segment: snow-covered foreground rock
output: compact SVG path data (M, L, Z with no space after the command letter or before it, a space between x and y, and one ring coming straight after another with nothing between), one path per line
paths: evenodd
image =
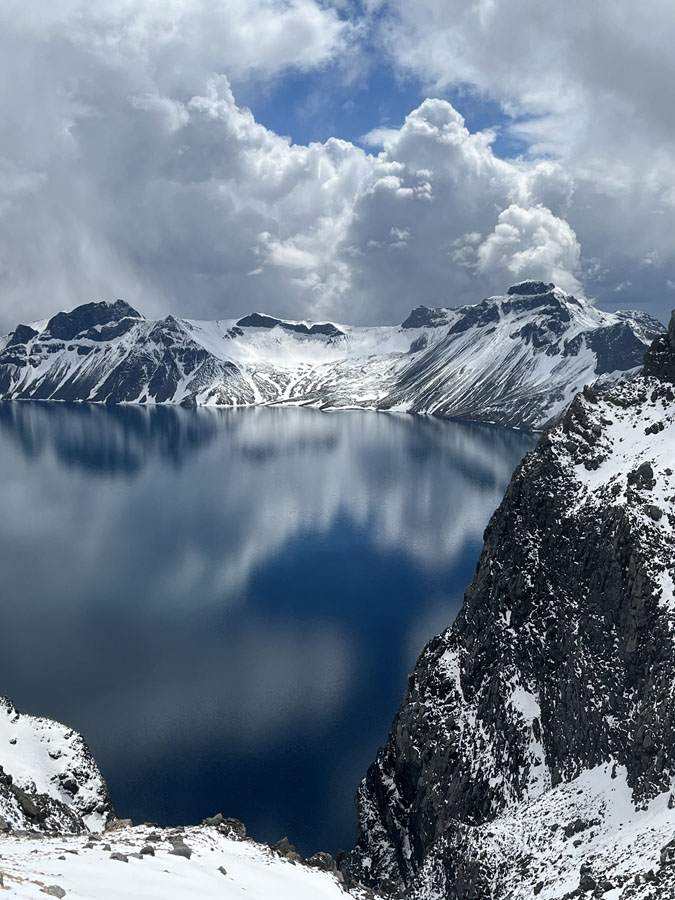
M358 791L359 831L352 870L371 884L393 879L411 900L593 897L669 900L675 893L675 313L667 334L657 338L646 357L644 373L599 395L589 389L576 398L559 425L549 430L517 470L502 503L489 524L476 573L456 622L423 649L385 746Z
M29 900L44 900L45 894L70 900L138 900L142 898L161 898L165 900L231 900L341 900L374 897L370 892L354 888L348 894L336 874L282 857L267 847L246 839L238 839L224 826L202 826L182 829L158 829L147 826L119 827L100 835L39 838L10 836L0 839L0 872L10 896Z
M31 325L21 325L0 341L0 398L235 406L261 404L292 404L331 408L391 409L539 429L557 420L574 396L586 384L599 386L613 383L621 373L639 368L646 348L663 326L641 312L605 313L549 284L524 282L509 289L508 294L456 309L417 307L401 326L365 327L286 321L256 313L234 320L207 322L168 317L150 322L125 302L88 304Z
M8 698L0 697L0 833L7 829L52 832L99 830L113 818L112 808L104 780L82 736L71 729L50 719L19 713Z

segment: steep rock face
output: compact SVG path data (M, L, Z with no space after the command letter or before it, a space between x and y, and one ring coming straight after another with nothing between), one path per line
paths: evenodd
M72 833L101 830L114 816L105 782L82 736L68 727L49 719L19 713L8 698L0 697L0 830L25 830L58 833Z
M588 383L598 387L637 367L650 341L663 327L642 313L604 313L547 283L527 282L512 287L506 295L456 309L417 308L401 326L354 328L327 323L290 322L256 312L234 321L200 322L170 317L155 321L146 320L124 302L88 304L39 324L21 326L0 341L0 398L125 403L178 403L189 405L299 404L328 408L352 407L401 410L539 429L557 420L576 392Z
M599 395L589 389L575 399L560 424L543 435L537 449L522 462L487 530L476 573L455 624L430 642L420 656L385 746L358 791L359 828L353 870L372 883L391 878L415 898L562 897L580 889L582 864L591 880L614 878L621 897L675 897L674 854L659 849L675 836L675 815L671 793L675 771L675 385L675 314L667 334L656 339L647 355L644 373ZM649 894L651 881L633 883L634 875L651 870L663 893Z

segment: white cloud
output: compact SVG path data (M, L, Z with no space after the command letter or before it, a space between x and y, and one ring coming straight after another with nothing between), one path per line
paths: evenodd
M579 268L580 248L576 236L567 222L554 216L548 209L540 205L526 209L514 204L500 214L495 229L477 249L477 271L482 274L493 273L504 275L509 274L514 282L530 278L552 281L565 289L578 295L584 292L574 274Z
M659 310L659 286L675 261L675 250L670 239L675 225L671 188L675 180L675 113L670 94L675 75L675 6L668 0L648 0L643 4L577 0L555 5L532 0L469 3L464 0L391 0L381 21L381 37L396 67L421 79L431 93L457 87L498 102L511 119L504 130L524 140L529 157L545 154L557 159L574 189L573 200L564 214L577 236L586 257L597 259L597 270L611 270L614 280L630 280L645 259L652 258L651 271L641 273L636 297ZM611 302L611 291L600 281L593 286ZM539 201L561 214L543 195Z
M574 73L561 47L580 58L572 39L586 39L559 14L524 0L468 8L458 1L413 0L403 8L377 7L395 62L437 85L469 81L516 112L529 114L517 126L544 149L555 147L560 159L501 159L493 152L494 130L470 133L460 113L444 100L427 99L397 128L377 128L366 135L369 152L339 138L302 147L266 129L236 100L231 79L272 79L290 68L305 71L353 58L366 25L346 19L350 9L308 0L172 0L56 1L51 3L11 4L0 13L0 112L5 126L0 151L0 329L88 300L123 296L148 314L170 311L204 317L237 315L256 307L281 315L329 317L346 321L400 321L413 305L470 302L503 289L516 277L542 277L580 291L579 281L592 278L595 293L634 278L631 269L641 267L640 284L662 283L672 268L675 208L669 198L675 171L652 114L623 118L620 136L614 112L640 93L624 79L599 86L601 67L589 63ZM654 138L638 177L635 161L648 133ZM560 29L560 47L549 39L553 23ZM598 54L609 53L607 42L599 35ZM597 142L597 155L590 154L589 134Z

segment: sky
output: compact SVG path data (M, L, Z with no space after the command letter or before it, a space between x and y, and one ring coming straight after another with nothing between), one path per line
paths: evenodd
M562 5L530 0L35 0L3 0L0 17L0 332L88 301L124 298L148 317L175 313L190 318L228 318L259 310L283 317L365 324L401 322L413 306L471 304L529 277L553 282L608 309L642 308L665 321L675 305L675 53L675 4L670 0L570 0Z

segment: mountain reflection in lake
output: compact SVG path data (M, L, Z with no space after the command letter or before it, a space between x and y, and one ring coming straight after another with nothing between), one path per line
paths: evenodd
M24 709L63 720L84 733L106 776L118 815L165 824L192 823L218 811L245 821L254 837L272 841L287 833L303 853L351 845L355 824L352 799L360 777L384 740L418 651L429 637L452 621L475 566L484 528L520 458L534 445L534 436L490 427L401 415L278 408L227 410L0 403L1 570L4 625L0 633L0 689Z

